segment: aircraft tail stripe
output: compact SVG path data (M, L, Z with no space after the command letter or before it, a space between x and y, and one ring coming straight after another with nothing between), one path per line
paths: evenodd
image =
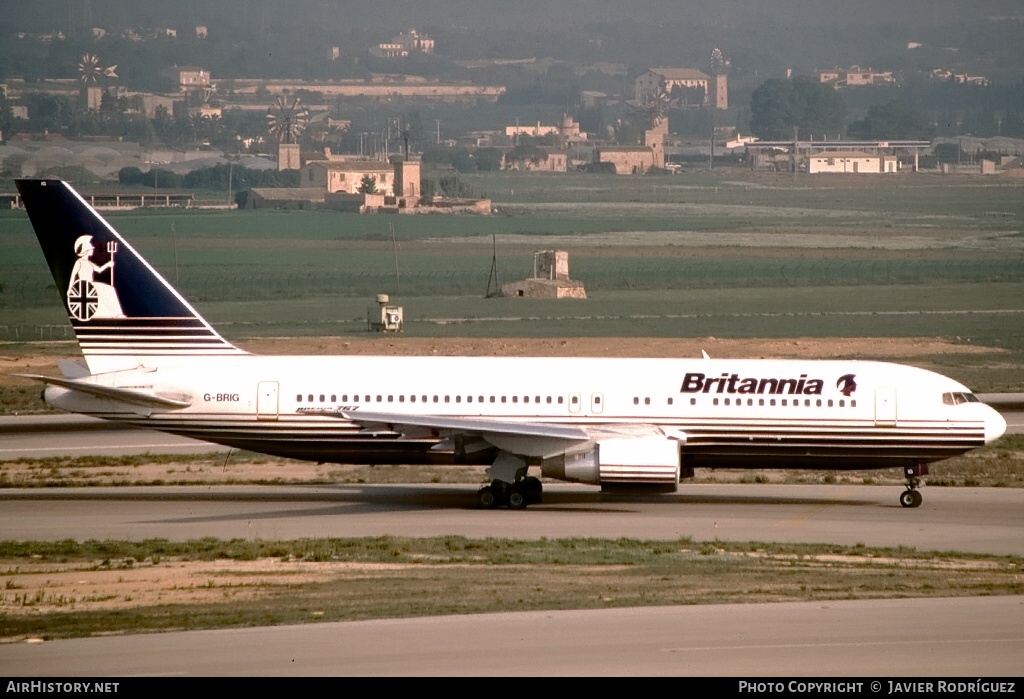
M191 337L186 336L182 337L167 336L163 337L142 337L120 338L112 336L100 336L80 340L80 344L97 346L112 345L119 345L128 346L137 345L144 346L154 344L172 344L185 346L192 345L210 344L229 345L219 339L207 336Z
M143 336L176 335L194 337L216 337L215 334L201 328L182 328L173 327L169 328L134 328L130 329L108 328L95 328L79 329L77 334L83 337L134 337Z
M169 317L154 317L106 318L97 320L83 321L74 318L70 320L76 328L87 329L109 329L160 328L200 328L215 332L211 327L197 318L167 316Z
M83 354L88 357L101 356L121 357L164 356L180 356L185 357L239 355L245 353L235 348L179 348L172 347L163 349L153 349L131 348L118 349L114 348L106 349L92 349L88 351L83 350Z

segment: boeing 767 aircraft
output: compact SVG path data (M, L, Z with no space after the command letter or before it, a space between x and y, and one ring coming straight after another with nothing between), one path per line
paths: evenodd
M1003 418L955 380L920 368L871 361L543 358L463 357L255 356L229 343L68 184L56 179L28 179L16 182L87 364L63 364L61 377L30 375L45 384L45 402L61 409L268 454L322 462L377 464L487 464L491 483L477 491L481 506L520 509L541 499L541 476L598 485L607 490L624 488L671 491L697 467L847 469L902 468L907 481L900 505L917 508L922 500L918 487L931 462L958 455L997 439L1006 430Z

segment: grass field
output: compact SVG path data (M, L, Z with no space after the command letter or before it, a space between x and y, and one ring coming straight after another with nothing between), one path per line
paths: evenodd
M273 335L330 335L364 333L366 308L383 291L406 308L406 334L422 336L497 336L528 337L645 335L655 337L936 336L1013 352L1011 363L1023 364L1024 262L1024 180L907 174L889 178L754 174L742 169L671 176L625 177L574 174L490 173L461 177L476 193L493 197L496 215L362 216L332 212L284 211L140 211L108 214L113 224L232 339ZM0 212L0 341L71 339L58 296L23 212ZM589 298L583 302L484 298L494 247L501 282L530 276L534 250L554 247L570 251L570 273L586 285Z
M539 540L381 537L360 539L312 539L289 541L196 540L182 541L0 542L0 566L6 584L0 591L0 642L122 633L508 611L510 603L518 610L583 609L690 604L1021 594L1020 557L921 552L908 548L755 543L573 539Z

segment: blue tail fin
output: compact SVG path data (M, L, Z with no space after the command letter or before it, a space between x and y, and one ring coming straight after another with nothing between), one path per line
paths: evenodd
M159 358L204 355L245 354L219 335L163 277L154 269L68 184L59 180L17 180L17 186L91 372L101 373L159 361Z

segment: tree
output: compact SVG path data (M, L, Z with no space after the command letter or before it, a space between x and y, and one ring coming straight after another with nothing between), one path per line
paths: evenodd
M934 125L928 123L923 114L913 109L906 103L901 100L894 100L882 105L871 106L865 119L852 123L849 129L850 135L860 139L873 140L884 140L905 139L928 140L934 137L936 129Z
M118 174L118 182L122 185L132 185L134 186L141 185L143 181L143 173L141 169L137 167L129 167L121 168Z
M475 151L473 155L478 171L500 171L503 160L502 153L498 148L482 148Z
M362 178L357 191L362 194L376 194L376 178L366 173Z
M787 80L776 79L766 81L753 92L751 103L751 130L754 135L767 140L786 140L794 138L794 128L803 137L823 137L827 134L840 134L844 131L846 107L841 95L832 87L821 83L811 76L802 76Z

